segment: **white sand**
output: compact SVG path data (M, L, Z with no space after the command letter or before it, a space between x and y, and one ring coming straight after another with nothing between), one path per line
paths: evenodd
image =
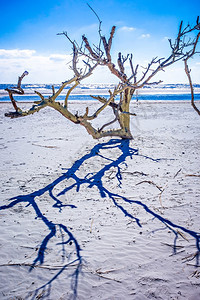
M1 156L1 169L0 252L0 299L115 299L132 299L136 300L155 299L184 299L195 300L200 299L200 267L195 267L196 259L186 261L185 257L197 252L195 235L200 232L200 162L200 119L189 103L180 102L148 103L134 103L132 109L138 115L131 121L134 138L130 143L132 158L128 149L128 144L119 140L110 142L108 138L96 141L86 133L85 129L70 122L53 110L47 108L32 116L12 120L4 117L4 113L12 109L9 104L0 104L1 136L0 140ZM71 110L84 110L84 104L72 103ZM90 101L89 107L91 112L96 104ZM109 113L103 113L103 118L109 119ZM174 241L177 247L176 255L173 250ZM35 268L29 269L35 262Z

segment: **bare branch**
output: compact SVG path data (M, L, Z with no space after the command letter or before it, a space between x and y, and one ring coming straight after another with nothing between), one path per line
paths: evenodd
M122 88L120 89L115 89L113 93L110 90L110 96L108 100L106 98L106 102L104 102L103 106L102 106L98 109L97 110L92 116L87 116L87 120L92 120L97 117L99 113L105 109L108 105L110 105L114 99L116 95L124 91L125 89L126 88Z
M18 78L18 82L17 87L20 91L21 89L21 83L23 78L29 74L27 71L24 71L22 75Z
M125 69L124 70L124 65L123 65L121 52L119 52L118 55L118 65L121 72L124 73Z
M82 39L85 45L85 47L89 52L91 55L93 59L98 60L99 58L99 56L95 54L95 53L92 49L89 43L87 38L86 38L83 34Z
M109 122L104 124L104 125L97 131L102 132L105 127L109 126L117 121L117 117L116 117L111 121Z
M108 63L109 62L111 62L111 54L110 54L112 43L112 39L113 39L116 27L114 25L111 30L110 35L108 42L107 41L104 35L103 37L102 35L101 39L103 43L104 48L106 55Z
M44 100L44 96L40 93L37 91L33 91L41 98L42 102ZM54 91L53 94L54 95L55 95Z
M77 68L77 63L78 53L77 46L76 48L75 43L73 43L73 68L74 74L78 77L80 77L80 73Z
M65 98L64 107L67 108L68 100L70 93L71 95L72 90L73 90L78 86L79 82L77 80L74 85L69 89Z
M16 101L13 96L13 94L18 94L23 95L24 93L24 91L21 86L22 80L25 76L29 74L27 71L24 71L22 75L20 77L19 75L17 87L12 87L11 89L7 88L4 90L8 91L10 99L12 103L14 108L15 108L16 113L20 111L20 108L17 106Z
M96 16L100 24L102 23L102 22L99 17L98 15L92 7L87 3L88 6Z
M100 39L99 40L99 46L95 48L97 48L99 52L98 51L98 56L101 56L101 41L102 41L101 37L102 39L101 30L102 32L101 27L102 21L100 19L98 15L92 7L87 3L88 6L95 15L97 17L99 24L99 29L98 31Z
M189 83L191 92L191 104L195 110L198 114L199 115L200 115L200 111L197 107L194 102L194 91L191 77L190 72L188 65L188 61L195 53L198 41L200 37L200 32L199 32L194 43L194 44L193 48L191 52L184 61L185 67L185 72L188 78ZM198 22L198 19L197 20Z
M116 26L113 26L111 30L110 35L108 42L107 48L107 52L106 52L108 60L111 61L110 50L111 50L112 42L116 28Z
M52 93L54 96L55 93L55 89L53 84L52 86Z

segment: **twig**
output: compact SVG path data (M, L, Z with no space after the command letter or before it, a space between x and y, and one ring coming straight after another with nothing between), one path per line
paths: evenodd
M199 270L195 270L191 275L191 277L193 277L200 278L200 271Z
M161 243L161 244L174 248L184 248L184 246L178 245L174 245L162 242Z
M133 172L125 171L120 172L123 173L133 175L138 175L147 176L149 175L142 172L136 171Z
M189 177L200 177L200 175L194 174L187 174L184 176Z
M181 251L173 253L169 255L170 257L175 255L180 254L184 252L185 252L185 250L181 250Z
M186 237L181 231L177 230L177 233L184 239L189 242L189 241Z
M50 146L42 145L33 143L31 144L39 147L50 148L59 148L56 146Z
M61 269L67 266L73 267L78 265L78 263L76 264L69 264L61 266L56 266L40 265L34 265L30 263L9 263L7 264L1 264L0 267L11 266L22 266L34 268L39 268L52 270L56 270Z
M185 264L189 266L200 267L200 265L198 265L194 264L196 265L193 264L187 263Z
M146 180L142 181L136 184L137 185L139 185L143 183L147 183L153 185L162 192L163 192L163 189L157 185L153 182L151 181Z
M174 178L179 174L182 169L180 168L174 176Z
M104 279L110 280L120 283L122 283L122 281L110 278L102 275L103 274L107 274L111 272L115 272L117 270L112 269L114 270L102 271L100 271L100 269L98 269L94 272L95 271L88 271L91 273L100 277Z
M193 254L187 256L181 259L184 260L186 261L184 262L190 261L197 257L199 255L199 251L198 251Z

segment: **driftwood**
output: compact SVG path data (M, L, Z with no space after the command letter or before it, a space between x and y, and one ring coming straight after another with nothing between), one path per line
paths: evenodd
M112 27L108 39L101 34L101 20L92 8L90 7L98 19L99 23L99 41L96 46L92 46L85 35L82 36L82 41L81 45L71 39L66 31L59 34L65 36L71 44L73 52L72 57L72 63L71 68L74 73L74 77L69 80L62 83L61 87L56 91L52 86L52 95L46 99L43 95L36 91L36 94L41 98L27 111L22 111L17 105L12 95L25 93L21 87L22 78L29 73L25 71L19 79L17 87L7 90L12 103L16 111L5 114L5 116L13 118L26 116L39 111L47 106L52 107L73 123L82 125L93 138L97 139L108 136L115 136L127 139L132 139L132 134L130 128L130 117L136 115L130 112L130 102L133 96L137 91L145 86L158 84L162 81L153 82L152 80L159 72L163 71L171 65L179 61L184 61L185 65L185 71L188 77L191 89L192 104L195 110L200 113L194 103L194 92L189 69L187 63L189 58L193 57L197 52L197 46L199 41L200 31L200 25L198 17L196 23L192 28L189 24L185 28L182 21L180 24L177 36L173 43L171 39L169 40L170 50L170 55L166 58L162 58L154 57L146 67L140 66L137 63L134 67L133 55L129 54L125 56L120 52L118 54L117 65L113 62L111 54L111 49L116 28L115 26ZM100 102L101 106L91 116L87 107L84 115L80 115L71 113L68 108L68 100L71 93L80 83L81 81L90 76L97 66L103 66L108 68L110 72L119 79L119 83L113 91L109 91L109 95L108 99L100 96L91 96ZM110 122L106 123L99 129L94 128L92 121L109 106L113 109L113 118ZM71 85L66 95L64 104L57 102L56 99L65 87ZM105 130L105 128L116 122L118 123L119 128L113 130L109 129ZM190 33L197 35L193 41L188 37ZM139 68L142 68L142 73L139 77ZM116 96L119 96L120 100L116 102Z
M8 93L13 106L15 110L15 112L6 113L5 116L12 117L10 118L22 116L20 114L21 109L17 106L16 100L14 99L13 94L17 94L22 95L24 94L24 91L21 86L22 80L28 73L26 70L18 79L18 83L16 87L11 87L11 89L7 88L5 89Z

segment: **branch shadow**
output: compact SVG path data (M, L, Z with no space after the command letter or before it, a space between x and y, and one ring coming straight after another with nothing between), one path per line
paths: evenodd
M56 237L57 232L61 232L61 241L55 244L62 247L63 254L67 245L72 245L75 253L74 259L64 264L50 280L32 292L31 296L33 300L42 290L44 297L48 298L51 292L52 283L67 269L71 266L74 266L74 270L71 274L71 281L72 299L77 299L79 277L82 272L82 267L83 259L81 253L81 248L78 241L72 232L72 230L64 224L54 222L48 219L42 212L39 207L38 198L43 197L46 191L54 202L51 208L58 209L60 214L65 207L75 209L77 206L64 203L58 197L64 195L74 188L78 194L82 185L86 185L88 189L97 188L101 198L107 197L112 201L113 205L119 209L124 215L134 220L139 227L142 227L140 219L132 215L123 205L125 203L142 207L146 212L161 223L174 234L174 244L173 251L176 252L176 244L178 236L177 229L181 230L194 239L197 251L196 258L196 265L199 266L200 240L200 234L185 227L168 220L152 210L145 204L141 201L130 199L109 190L104 186L103 181L105 173L115 168L116 172L115 177L117 179L119 187L122 187L122 167L126 162L127 158L131 159L135 156L140 156L145 159L157 162L166 158L160 158L156 159L146 156L140 154L138 149L130 148L130 140L125 140L111 139L109 142L99 143L93 147L90 151L79 159L75 161L71 167L67 169L62 169L66 171L59 177L44 187L26 195L19 195L13 198L9 199L10 203L6 205L0 206L0 210L6 210L11 208L20 203L25 203L33 209L36 215L44 224L49 232L41 242L36 255L29 269L30 273L35 268L44 264L45 260L45 255L48 244L53 237ZM93 158L101 157L107 162L97 172L84 174L82 178L78 171L83 164ZM66 187L55 196L54 189L58 184L69 179L74 182ZM104 150L110 150L114 152L116 148L119 153L116 158L109 158L103 154Z

